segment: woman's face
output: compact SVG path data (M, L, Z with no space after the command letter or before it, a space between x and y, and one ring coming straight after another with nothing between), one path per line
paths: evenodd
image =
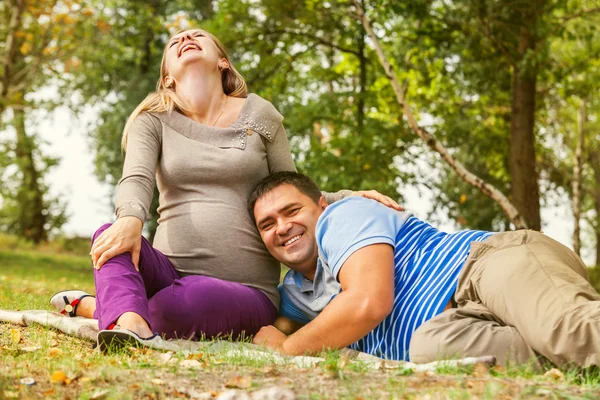
M209 68L218 71L220 64L225 62L213 40L204 31L197 29L193 29L174 35L167 44L165 56L165 64L168 76L176 80L181 76L185 68L193 64L203 64ZM222 65L221 68L225 67L227 65Z

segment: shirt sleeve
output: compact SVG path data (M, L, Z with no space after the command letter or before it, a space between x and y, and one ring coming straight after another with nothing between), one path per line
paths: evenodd
M269 173L272 173L280 171L297 171L293 161L285 128L281 125L274 136L272 141L266 141L266 150Z
M336 192L328 192L322 191L322 194L327 204L332 204L343 199L348 197L352 195L353 190L343 189Z
M130 130L128 137L122 177L118 184L115 199L116 215L118 219L127 216L135 216L145 223L154 192L156 170L161 147L162 123L155 117L145 112L136 118Z
M394 246L397 234L406 218L404 213L398 212L383 205L377 201L360 197L350 197L328 206L319 219L316 229L316 238L320 253L335 278L339 281L338 276L341 269L348 258L358 250L370 245L384 243Z

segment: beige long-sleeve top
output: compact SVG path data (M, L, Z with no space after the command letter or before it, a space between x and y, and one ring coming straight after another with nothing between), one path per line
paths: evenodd
M155 181L160 194L158 211L160 216L153 246L167 256L181 275L204 275L235 282L259 289L278 307L279 299L276 286L279 281L280 267L267 251L247 211L246 202L256 183L270 173L285 170L295 170L281 116L271 103L251 93L245 101L238 119L227 128L214 127L199 123L177 112L168 113L143 113L135 121L129 134L122 178L119 183L115 200L117 217L134 216L145 222L151 202Z

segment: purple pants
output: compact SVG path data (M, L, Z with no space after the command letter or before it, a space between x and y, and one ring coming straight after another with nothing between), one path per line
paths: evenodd
M226 281L206 276L194 275L181 277L166 256L152 247L146 239L142 238L139 266L139 273L135 270L130 253L125 253L108 260L100 270L94 270L96 293L96 310L93 317L99 320L99 329L106 329L118 319L124 312L135 312L146 320L152 330L168 338L182 338L193 339L210 338L231 334L235 340L242 335L253 335L263 326L272 324L277 314L276 309L267 296L257 289L251 288L238 283ZM111 225L106 223L94 234L93 241Z

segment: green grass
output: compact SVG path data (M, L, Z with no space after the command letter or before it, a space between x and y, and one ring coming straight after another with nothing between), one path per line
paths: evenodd
M348 361L338 352L328 352L323 355L325 361L313 368L296 368L291 365L278 366L267 360L249 360L239 356L230 356L208 348L190 356L175 353L167 362L164 353L146 349L126 350L112 355L102 355L92 348L91 343L39 326L22 327L0 323L0 399L17 397L21 398L128 399L188 398L213 396L231 389L254 391L275 386L291 389L300 399L445 398L455 399L552 398L591 399L600 397L600 375L597 370L564 370L564 377L556 380L524 368L486 370L472 367L452 368L445 367L430 373L408 373L403 370L370 370L364 363ZM23 246L3 250L0 243L0 309L50 309L48 298L58 291L67 288L78 288L93 293L93 271L87 256L54 253L50 250ZM30 387L21 383L22 378L33 378L37 382ZM51 377L62 372L67 378L53 383ZM20 342L14 343L15 331L20 335ZM186 367L191 360L195 367Z

